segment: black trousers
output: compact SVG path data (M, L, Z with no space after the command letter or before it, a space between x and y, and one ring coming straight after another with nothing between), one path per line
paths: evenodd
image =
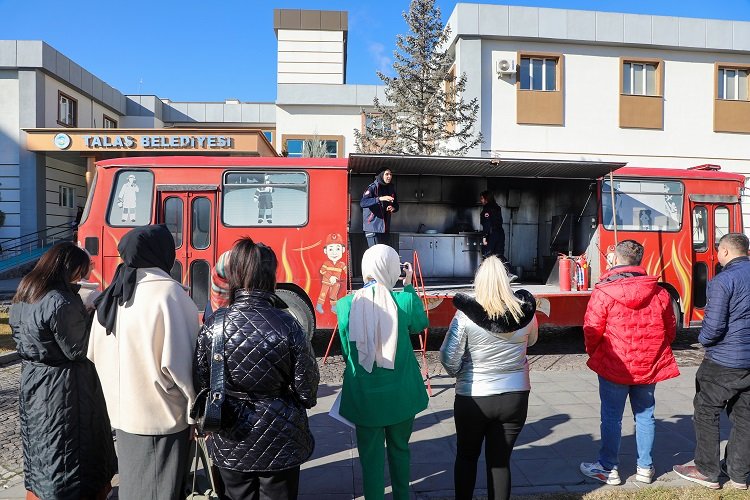
M725 367L705 358L696 373L696 394L694 400L694 423L696 438L695 463L699 471L711 481L717 481L720 474L720 413L725 409L732 424L726 451L726 460L729 477L736 482L745 483L750 472L750 369L735 369Z
M454 468L455 500L472 500L476 480L477 464L484 441L487 476L488 500L506 500L510 497L511 485L510 459L514 444L525 423L527 416L529 391L521 391L488 396L475 397L456 395L454 406L454 413L457 437L457 454Z
M225 486L225 498L232 500L297 500L299 484L300 466L276 472L239 472L226 469L218 469Z

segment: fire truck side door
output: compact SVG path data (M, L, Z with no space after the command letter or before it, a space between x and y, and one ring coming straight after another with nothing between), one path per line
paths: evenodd
M158 222L166 224L175 239L176 253L176 260L171 272L172 277L187 287L199 310L204 311L209 299L211 269L215 262L216 233L215 218L216 191L176 191L160 190Z
M720 270L717 254L718 241L724 235L737 229L735 221L737 208L736 204L726 204L695 202L691 202L691 215L693 255L692 284L693 307L700 310L705 307L707 300L707 284ZM696 320L702 319L702 310L700 316L692 319Z

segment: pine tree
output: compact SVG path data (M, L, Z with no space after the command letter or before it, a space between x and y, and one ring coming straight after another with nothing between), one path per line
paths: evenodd
M355 146L359 152L425 155L463 156L483 141L481 134L474 132L479 106L477 97L466 103L462 97L466 84L466 74L457 77L451 69L454 64L445 48L450 31L442 25L440 10L435 4L435 0L412 0L408 12L402 13L409 27L409 34L397 36L394 67L396 77L390 77L378 71L377 75L384 82L387 103L382 103L375 97L373 104L374 110L366 122L364 133L355 129Z

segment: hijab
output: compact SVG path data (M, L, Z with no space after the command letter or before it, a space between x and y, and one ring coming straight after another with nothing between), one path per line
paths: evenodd
M379 185L383 186L388 185L384 180L383 176L386 170L387 171L393 171L389 168L381 168L383 169L379 170L376 176L376 179Z
M383 368L390 369L394 368L398 334L398 310L391 291L400 276L400 260L397 252L390 246L379 244L371 247L364 253L362 261L362 275L371 278L372 282L356 292L352 301L349 322L350 327L349 339L357 344L359 363L368 373L372 372L374 363Z
M169 274L176 257L174 240L166 225L148 225L134 228L125 234L118 245L118 252L123 262L117 268L111 283L95 301L97 319L100 324L105 327L108 335L114 330L118 306L126 304L133 296L136 284L137 269L146 268L158 268Z

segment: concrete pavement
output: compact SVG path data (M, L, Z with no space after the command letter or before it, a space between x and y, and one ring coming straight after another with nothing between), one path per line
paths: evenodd
M610 488L581 475L578 469L579 462L595 460L599 445L599 402L596 376L588 370L563 371L532 371L532 389L527 423L518 440L512 459L513 494L517 495L558 492L580 493L604 487ZM318 405L310 412L310 423L316 439L316 448L313 456L301 469L300 499L337 500L358 498L362 496L361 471L358 461L354 431L327 414L340 388L336 383L320 386ZM452 471L456 448L453 415L453 379L440 374L433 379L433 396L428 410L417 416L411 441L413 497L417 499L452 498ZM682 486L690 484L671 472L672 466L692 460L694 445L692 414L695 367L686 367L679 378L657 385L657 426L654 453L656 472L655 486ZM621 476L628 481L619 488L643 488L649 486L634 482L636 452L632 414L626 409L620 458ZM25 493L21 482L0 491L0 499L23 499ZM486 479L483 461L479 466L476 496L486 495ZM723 421L722 440L728 436L728 422Z

